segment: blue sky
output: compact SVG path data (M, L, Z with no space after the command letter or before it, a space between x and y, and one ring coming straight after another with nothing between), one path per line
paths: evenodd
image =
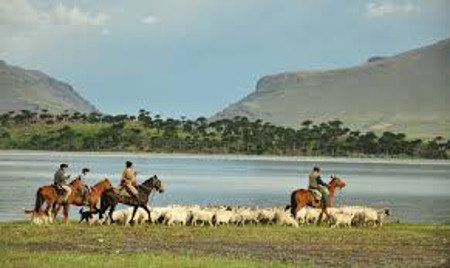
M116 0L52 1L0 0L0 57L10 63L27 68L39 69L56 78L70 83L82 95L104 112L111 113L136 113L140 107L165 116L179 117L183 115L190 117L210 116L253 91L260 76L286 71L313 69L326 69L356 65L375 55L391 55L422 46L450 37L450 0L350 0L346 1L324 0L269 1L261 0L192 0L186 1L157 0L128 1Z

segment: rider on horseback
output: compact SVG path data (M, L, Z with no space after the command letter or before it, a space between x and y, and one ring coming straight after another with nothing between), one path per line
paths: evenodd
M120 185L125 188L126 191L132 196L136 198L138 198L138 192L136 188L137 183L136 176L136 171L134 171L133 167L133 163L127 160L125 164L126 166L122 174Z
M70 174L67 174L68 165L66 164L61 164L59 169L55 172L54 177L54 185L59 189L63 189L65 194L64 193L63 202L66 203L68 199L68 198L72 191L71 187L69 186L68 181L70 178Z
M320 198L322 202L322 207L326 206L326 202L329 194L328 190L328 186L321 178L321 176L320 171L321 173L320 167L316 166L315 166L312 171L309 175L309 184L308 188L312 194L315 200L315 202L319 202Z
M84 206L88 206L89 204L89 191L90 193L89 187L86 182L86 177L88 172L89 174L90 170L89 168L83 168L81 172L77 177L80 180L81 184L80 190L83 198L83 202Z

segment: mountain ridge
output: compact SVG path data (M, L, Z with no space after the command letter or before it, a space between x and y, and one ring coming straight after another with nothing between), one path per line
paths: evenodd
M0 60L0 93L2 98L0 100L0 113L12 111L29 110L35 112L45 109L54 114L61 113L65 110L72 112L89 113L98 111L97 108L79 94L72 86L67 83L54 78L39 70L31 70L7 64L4 60Z
M245 116L252 120L261 119L279 125L298 128L303 120L312 120L317 123L338 119L354 129L379 132L387 131L402 132L415 137L450 136L450 70L450 39L445 39L434 44L411 50L389 57L377 56L377 60L369 61L360 65L337 69L287 72L264 76L258 80L255 91L212 117L213 120L238 116Z

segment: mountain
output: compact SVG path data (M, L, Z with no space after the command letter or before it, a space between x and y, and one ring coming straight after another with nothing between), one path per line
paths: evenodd
M450 38L431 45L389 57L376 56L371 58L364 64L354 67L330 70L289 72L262 77L257 83L256 91L212 117L212 120L245 116L252 120L259 119L280 125L298 128L303 121L309 119L317 123L338 119L351 128L366 131L374 131L378 133L385 131L402 132L412 137L433 137L440 135L450 138Z
M55 79L39 71L23 69L19 67L9 65L3 61L0 61L0 113L4 113L10 111L28 110L36 112L46 108L50 113L60 113L67 109L72 112L77 111L83 113L90 113L98 110L94 106L84 99L68 84Z

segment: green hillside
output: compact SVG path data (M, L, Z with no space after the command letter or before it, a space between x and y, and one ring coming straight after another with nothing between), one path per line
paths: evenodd
M238 116L245 116L252 120L259 119L279 125L298 128L303 121L308 119L317 122L340 120L353 129L364 131L373 131L380 134L385 131L402 132L412 137L428 138L440 135L450 136L450 38L435 44L390 57L373 57L365 64L349 68L331 70L290 72L266 76L259 80L255 91L240 101L230 106L214 116L213 120Z

